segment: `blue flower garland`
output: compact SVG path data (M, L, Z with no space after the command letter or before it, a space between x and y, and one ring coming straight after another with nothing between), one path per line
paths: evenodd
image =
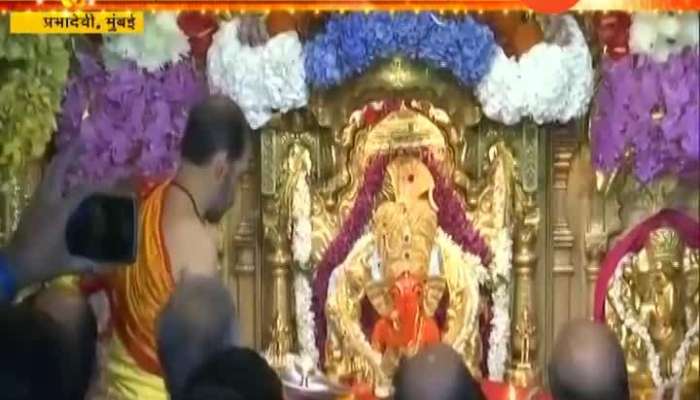
M391 14L387 13L354 13L332 16L327 23L325 33L319 35L305 44L305 68L308 83L313 87L326 88L338 85L350 77L361 74L377 60L397 55L402 55L410 59L425 61L434 67L449 69L464 85L474 85L487 73L495 53L496 45L493 34L489 28L468 17L456 20L442 20L431 13L403 13Z

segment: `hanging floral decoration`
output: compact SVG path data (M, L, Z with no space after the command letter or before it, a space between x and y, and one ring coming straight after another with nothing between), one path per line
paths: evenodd
M190 49L188 38L178 25L176 13L172 12L145 13L144 30L141 35L131 35L109 34L103 36L104 40L102 51L105 63L110 70L119 69L124 62L134 61L138 67L143 68L150 72L154 72L170 64L176 63L189 55Z
M696 48L679 54L671 55L667 62L660 63L644 56L628 56L619 61L602 60L602 81L598 90L591 122L592 159L595 166L604 172L613 172L631 161L636 177L644 184L664 174L683 174L700 169L700 129L698 125L700 109L699 52Z
M489 68L496 47L493 35L488 27L475 21L469 17L457 19L442 19L430 13L397 13L393 14L379 12L370 14L354 13L332 16L326 24L325 32L305 44L305 66L307 79L312 87L326 88L338 85L347 79L360 74L366 70L377 60L396 55L401 55L410 59L423 61L437 68L449 69L464 85L472 85L480 81Z
M441 251L444 257L455 259L462 259L458 266L464 269L463 273L467 276L472 276L466 289L469 291L469 298L475 299L474 303L476 306L470 307L469 314L464 316L464 321L471 321L480 320L479 315L481 306L479 300L481 296L481 288L488 284L490 279L490 271L483 265L479 257L468 251L463 250L462 246L456 243L452 237L439 227L435 239L435 244ZM457 335L452 345L456 350L461 351L463 349L468 338L467 336L473 328L470 323L465 323ZM490 372L491 370L491 351L488 351L489 357L488 365L489 379L492 379ZM487 338L482 336L482 344ZM495 339L492 334L489 340ZM507 308L505 311L510 312Z
M302 359L308 359L315 366L318 362L319 358L314 329L314 314L312 310L312 301L311 278L308 271L312 248L311 197L310 188L308 182L308 170L311 166L311 162L306 152L304 161L306 166L296 178L292 191L290 223L292 242L292 251L293 259L297 267L294 272L294 279L295 313L299 354Z
M468 218L464 207L449 178L442 173L439 165L432 155L429 151L422 151L421 158L430 171L435 182L435 187L433 193L433 197L438 209L437 215L438 221L438 225L465 251L475 255L480 259L482 264L486 266L490 265L493 255L488 245L473 224Z
M77 162L67 184L71 185L79 181L96 181L130 176L136 174L144 176L160 176L172 173L177 163L179 154L178 147L185 127L188 110L207 93L203 83L190 63L178 63L155 73L145 72L132 63L108 73L93 57L77 54L81 68L70 80L65 97L57 137L57 145L59 152L71 142L79 141L83 144L84 152Z
M211 14L203 14L199 12L183 12L178 15L177 20L178 25L182 31L187 37L189 41L192 56L199 62L205 62L208 50L212 43L214 35L218 28L218 21L215 15Z
M681 53L685 48L698 46L700 35L700 17L697 12L675 13L670 12L662 13L655 13L642 12L633 14L629 37L629 46L631 53L646 55L659 62L666 62L671 55Z
M231 97L242 109L250 125L255 129L260 128L277 112L284 112L307 105L308 91L306 84L303 63L303 49L296 32L285 32L274 37L261 46L251 47L241 43L238 36L239 20L232 20L221 25L219 31L215 34L213 44L209 50L207 73L211 91Z
M429 151L421 151L421 158L430 171L435 182L435 187L433 191L433 197L438 209L437 215L439 227L465 252L475 255L481 262L482 266L490 266L494 256L488 245L468 217L462 201L456 192L449 178L441 172L440 166ZM491 338L493 325L493 299L489 298L487 306L479 317L479 330L482 338ZM490 354L491 341L487 340L482 340L482 354ZM481 368L486 368L485 372L490 373L490 366L488 358ZM492 297L490 292L487 297Z
M65 36L55 35L11 35L9 31L9 19L0 17L0 166L8 167L11 172L26 160L42 156L56 126L56 115L60 110L61 94L67 78L70 57Z
M565 123L586 113L594 88L594 74L590 52L584 36L575 19L571 16L562 16L559 24L552 24L549 31L545 31L545 36L566 39L549 42L545 41L537 44L518 59L507 56L501 48L497 48L495 58L486 76L477 84L476 94L482 105L485 115L491 119L509 125L517 123L524 118L532 118L537 124L556 122ZM561 32L551 31L560 27Z
M333 272L346 258L362 235L371 217L377 195L381 189L390 158L387 154L376 155L365 170L363 181L353 206L341 228L339 233L330 244L316 268L316 274L313 281L313 296L312 303L315 316L316 338L316 345L319 350L322 365L327 332L325 312L325 307L330 279Z
M493 260L489 271L492 288L493 315L491 319L491 330L488 340L487 364L490 380L500 381L504 380L509 355L510 345L511 313L510 302L512 263L512 241L510 233L507 227L502 227L493 239L491 245L493 252Z
M598 42L602 47L602 51L604 55L613 59L617 60L623 57L629 53L629 40L631 21L630 14L620 11L612 11L610 12L597 12L594 16L594 25Z

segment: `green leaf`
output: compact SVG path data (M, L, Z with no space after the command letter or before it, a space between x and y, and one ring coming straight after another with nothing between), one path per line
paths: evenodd
M46 146L56 128L56 116L60 111L61 100L70 65L70 55L65 36L49 35L8 35L9 26L7 18L0 18L0 86L0 168L12 170L19 167L25 158L42 157Z

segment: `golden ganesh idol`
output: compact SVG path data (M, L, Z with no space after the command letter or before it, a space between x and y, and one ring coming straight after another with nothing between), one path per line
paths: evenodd
M606 311L607 323L616 333L625 351L627 366L633 397L642 400L658 398L667 393L677 399L695 399L700 390L698 332L698 250L686 249L677 231L668 227L663 227L650 232L644 247L638 254L631 253L624 257L610 286Z
M385 191L388 198L375 210L370 232L360 239L346 259L334 272L331 277L326 306L329 331L326 353L326 371L331 378L339 381L373 385L376 395L384 398L390 391L390 381L401 358L413 356L422 348L434 343L447 342L459 352L473 371L479 371L480 355L480 339L476 317L478 310L478 283L475 278L476 270L482 267L478 258L461 250L438 226L436 210L431 195L434 184L430 171L417 157L398 157L389 165ZM368 340L360 324L361 303L365 295L378 317L371 326ZM444 328L438 325L435 314L443 298L450 298L445 310L448 316Z
M510 336L511 326L519 322L524 309L535 310L526 292L536 258L530 256L536 243L537 208L526 202L515 159L508 145L500 139L485 145L486 156L477 179L466 175L462 168L468 145L446 111L426 101L413 100L377 101L349 114L349 121L339 121L329 146L297 128L299 118L282 121L285 131L263 135L263 157L281 167L269 168L263 211L266 259L272 265L275 323L268 358L279 369L287 387L297 392L315 393L313 381L371 391L379 399L392 395L392 380L401 359L410 357L431 344L442 343L454 348L477 379L487 372L490 378L502 380L511 364L510 342L517 340L527 344L516 354L524 370L531 371L537 342L531 339L534 329L523 329L521 334ZM422 79L426 76L397 58L375 71L379 83L393 76ZM526 283L511 286L511 267L514 249L518 249L521 274L512 280ZM462 128L473 125L479 116L467 107L459 117ZM518 317L511 324L511 292ZM483 300L495 292L496 307ZM519 236L511 237L519 223ZM374 85L374 79L357 85ZM292 303L285 302L291 291Z

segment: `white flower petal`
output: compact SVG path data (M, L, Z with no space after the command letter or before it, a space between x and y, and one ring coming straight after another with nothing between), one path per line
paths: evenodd
M516 124L523 118L529 117L539 124L554 122L565 123L572 119L584 115L593 94L593 81L594 75L591 56L584 36L574 18L570 16L564 16L564 22L567 26L571 39L566 47L543 42L536 45L520 57L519 61L505 56L503 50L499 48L489 71L476 88L476 94L487 117L508 125Z
M191 50L187 36L182 32L177 24L177 15L173 12L159 12L155 14L145 14L144 32L139 35L105 35L102 51L106 66L110 69L118 68L122 60L134 61L140 67L152 72L160 69L170 63L176 63L188 55Z
M213 42L208 52L207 65L208 80L213 91L229 96L241 107L250 125L256 130L266 124L275 112L284 112L305 106L308 99L308 91L305 81L305 74L303 62L303 48L296 32L288 32L277 35L261 46L255 47L244 45L238 40L238 31L239 21L235 19L221 25L218 32L214 35Z

